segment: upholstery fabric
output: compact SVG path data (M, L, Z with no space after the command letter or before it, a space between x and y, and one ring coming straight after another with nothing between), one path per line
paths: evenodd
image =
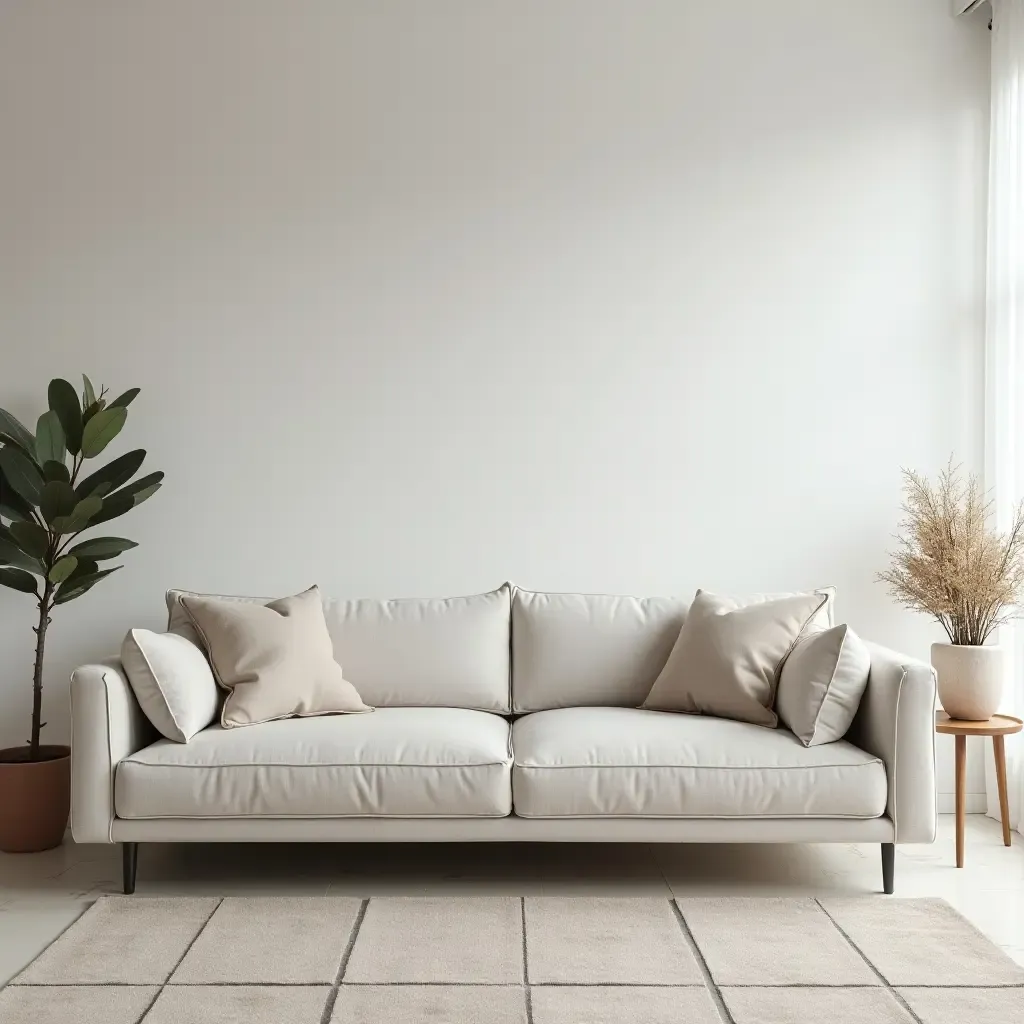
M644 701L666 663L682 627L691 600L677 597L636 597L613 595L533 592L516 587L512 596L512 683L513 709L520 713L564 707L587 706L635 707ZM817 590L827 601L813 621L822 629L832 625L835 589L828 587ZM787 593L753 595L749 601L773 600L794 595Z
M642 707L650 709L705 714L775 728L778 718L772 709L779 669L804 629L825 609L827 598L814 592L773 600L727 598L698 591L668 660Z
M510 817L508 724L487 714L459 720L473 724L456 732L459 745L479 744L495 721L500 729L502 758L495 753L460 767L427 766L438 782L440 816L457 786L446 784L452 772L475 779L493 766L503 781L485 801L487 817L424 817L404 813L410 803L436 800L424 776L409 764L369 764L363 752L372 749L345 732L344 759L333 758L327 772L345 776L342 784L318 783L309 745L318 732L382 726L386 714L419 714L416 708L379 710L372 715L292 721L227 732L216 727L202 731L187 746L162 740L155 745L180 757L217 746L216 737L252 741L264 730L296 730L282 745L288 754L254 762L251 748L231 766L213 764L212 769L164 767L150 746L159 736L139 706L119 659L78 667L72 677L72 831L77 842L168 841L446 841L839 842L930 842L935 833L934 728L935 680L930 666L873 644L866 644L871 658L868 685L845 741L807 749L782 729L774 733L734 723L615 708L552 710L547 715L624 715L666 719L683 731L699 726L720 739L699 751L704 767L676 763L691 740L671 738L664 768L675 776L665 801L675 808L663 817L647 811L612 818L593 815L592 806L615 807L607 780L632 771L641 790L620 800L626 807L651 806L659 769L627 763L600 767L591 776L570 762L582 760L567 742L565 767L520 764L512 780L521 813L547 801L588 807L583 817ZM800 761L786 809L789 817L734 817L690 816L704 791L713 805L726 776L735 773L734 790L749 780L751 799L767 794L782 769L717 768L728 753L742 760L752 741L787 738ZM800 797L804 777L820 767L836 777L848 771L871 775L861 794L866 800L880 777L886 792L883 817L846 816L843 806L817 808L815 791L804 810ZM501 618L500 591L495 595L426 604L441 617L460 619L464 602L480 613L475 622L483 628ZM432 752L450 745L452 730L424 717L406 731L409 740ZM280 793L282 779L311 794L309 814L290 806L281 815L266 810L265 794ZM629 739L634 722L622 721L593 738L595 749ZM350 790L353 779L363 786L340 810L335 802L324 811L320 798L325 791ZM379 614L402 604L393 624L396 644L404 628L408 602L376 602ZM384 801L395 816L330 816ZM410 662L410 694L430 697L418 666ZM826 769L813 759L844 750L855 760ZM542 715L518 721L519 753ZM401 770L417 777L414 792L404 804L407 782L389 785ZM224 793L247 809L241 814L221 812ZM553 732L577 736L580 727L565 720ZM553 787L538 788L534 775L551 774ZM681 773L700 781L678 793ZM856 763L862 751L885 763L884 776L870 757ZM459 647L448 664L467 668ZM376 626L365 631L368 658ZM325 744L334 752L339 745L333 738ZM444 717L451 710L427 709ZM115 807L133 816L116 817ZM507 682L508 653L503 654ZM417 650L430 653L425 641Z
M116 813L123 818L199 817L320 817L339 816L430 817L506 815L511 810L509 723L499 716L465 709L415 708L383 708L371 714L283 720L234 731L211 726L186 745L161 740L119 762L115 782Z
M517 814L529 817L609 816L759 818L794 817L874 818L883 814L886 806L886 772L881 760L843 741L806 748L791 733L728 720L634 709L578 708L537 712L515 721L512 734L514 807Z
M893 843L894 827L889 817L869 818L803 817L775 818L690 818L616 817L530 818L511 815L502 817L294 817L207 818L191 817L138 819L118 818L110 825L114 842L429 842L633 842L656 843Z
M682 626L689 600L674 598L637 598L625 596L541 593L515 589L512 600L512 686L514 711L525 712L576 706L635 706L642 702L663 667Z
M502 713L510 712L510 663L509 659L510 587L506 585L490 593L455 598L381 600L374 599L340 600L323 599L324 614L337 659L364 702L375 707L412 706L460 707ZM167 592L168 629L199 642L181 600L191 592L172 590ZM266 603L267 598L221 597L225 600Z
M171 633L157 633L144 629L131 629L122 643L121 660L133 691L147 717L164 737L179 742L185 742L216 719L220 703L220 695L211 667L202 650L184 637Z
M870 656L864 643L846 624L808 635L799 640L782 667L776 698L776 712L783 723L807 746L831 742L843 738L852 723L868 680Z
M895 824L895 842L928 843L934 841L937 825L935 769L935 730L936 680L931 666L872 643L867 643L871 661L868 683L856 716L845 739L885 761L888 790L886 813Z
M224 728L250 726L283 718L369 711L350 682L346 680L334 656L332 642L326 627L319 590L315 586L301 594L260 605L189 596L181 600L203 642L219 684L229 691L221 711L220 722Z
M159 735L144 713L135 696L119 658L99 663L81 666L73 672L71 680L72 767L71 790L71 824L73 837L80 843L113 843L111 831L115 815L113 800L115 767L123 758L152 743Z

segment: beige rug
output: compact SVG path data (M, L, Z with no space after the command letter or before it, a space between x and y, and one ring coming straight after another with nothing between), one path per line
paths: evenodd
M6 1024L503 1024L1007 1024L1024 1019L1024 971L942 901L867 897L826 899L461 898L276 898L178 899L110 897L100 900L0 993L0 1020Z

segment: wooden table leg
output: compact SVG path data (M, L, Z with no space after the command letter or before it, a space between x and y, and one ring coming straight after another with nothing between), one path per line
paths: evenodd
M966 790L966 743L967 737L963 735L955 735L955 772L956 826L956 867L961 869L964 865L964 841Z
M1004 736L998 735L992 737L999 802L1004 846L1011 846L1011 835L1009 817Z

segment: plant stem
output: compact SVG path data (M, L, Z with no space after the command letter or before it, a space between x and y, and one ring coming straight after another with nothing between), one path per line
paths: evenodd
M37 635L33 685L32 729L29 750L29 762L39 761L40 734L41 728L42 677L46 630L50 621L49 615L53 593L53 584L47 579L45 583L43 594L39 602L39 625L33 628Z

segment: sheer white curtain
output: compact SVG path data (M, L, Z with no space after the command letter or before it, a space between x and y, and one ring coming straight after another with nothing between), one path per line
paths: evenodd
M1024 495L1024 275L1024 0L993 0L992 83L986 319L986 483L995 500L998 526L1005 530L1011 509ZM1003 711L1024 715L1024 622L1001 631L1000 642L1012 649L1011 669ZM1011 824L1024 832L1024 740L1019 736L1008 739L1007 750ZM987 792L989 815L1000 816L994 774L989 763Z

